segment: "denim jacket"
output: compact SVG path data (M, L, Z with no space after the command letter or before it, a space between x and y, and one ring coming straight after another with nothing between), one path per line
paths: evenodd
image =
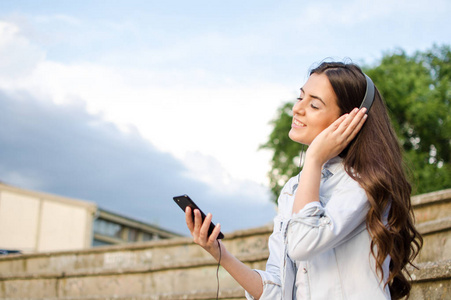
M370 206L365 191L345 172L341 157L335 157L323 166L320 188L320 202L311 202L295 215L291 213L299 176L291 178L284 187L278 200L279 206L278 214L274 220L274 228L268 244L270 253L266 267L266 271L256 270L261 276L263 284L263 293L260 300L297 299L331 299L336 300L345 299L368 300L391 299L388 286L383 287L388 277L390 257L383 262L384 280L376 271L375 262L370 250L371 238L366 227L365 218ZM246 292L247 299L254 298Z

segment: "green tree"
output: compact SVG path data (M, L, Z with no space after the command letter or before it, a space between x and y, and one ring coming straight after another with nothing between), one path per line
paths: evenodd
M364 71L371 77L386 101L390 116L403 149L408 173L413 186L413 194L429 192L451 187L451 112L450 108L451 92L451 52L449 46L438 46L434 45L431 49L423 52L418 51L409 57L403 50L397 50L384 54L379 63L373 66L364 66ZM291 109L294 102L287 102L280 107L276 118L271 121L273 128L268 141L260 147L271 150L273 154L269 176L272 193L276 198L287 180L299 172L299 156L302 149L300 145L290 140L288 136L292 118Z

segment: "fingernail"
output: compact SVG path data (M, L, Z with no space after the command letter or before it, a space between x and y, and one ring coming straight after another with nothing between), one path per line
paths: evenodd
M358 108L354 108L353 111L354 113L358 111L359 109Z
M367 109L368 108L364 107L360 110L364 113L368 112L367 111Z

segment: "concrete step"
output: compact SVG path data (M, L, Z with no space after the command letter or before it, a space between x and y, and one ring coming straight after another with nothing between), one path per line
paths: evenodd
M200 290L209 295L216 291L217 284L216 277L217 263L212 259L201 258L193 260L189 259L182 263L169 265L165 268L150 268L146 266L114 270L105 270L93 273L69 272L57 275L45 274L16 277L2 274L0 281L0 298L21 299L31 298L36 299L46 298L69 299L74 299L118 297L131 297L130 292L134 295L160 295L169 299L175 295L184 295L192 292L196 295ZM225 292L224 299L232 297L227 291L239 289L239 284L221 267L218 272L221 290ZM263 268L268 254L266 253L241 255L237 257L252 268Z
M412 281L413 285L410 300L450 299L448 292L451 288L451 260L445 261L432 262L417 264L418 269L410 268L412 272ZM109 300L178 300L182 299L195 300L216 299L216 289L199 290L194 287L188 291L181 292L147 293L129 293L134 287L130 287L127 293L122 294L111 292L107 295L91 295L65 296L61 295L51 296L49 294L42 296L38 295L19 297L2 297L2 299L41 300L98 300L100 299ZM226 300L239 299L245 299L243 289L237 286L235 287L221 287L218 299Z
M420 232L423 238L424 245L419 255L416 260L416 262L430 262L434 261L451 259L451 215L440 219L424 222L416 226L419 232Z
M215 262L203 249L193 243L191 238L179 238L179 239L151 242L146 244L121 246L105 247L83 251L20 255L12 255L0 258L0 280L35 278L69 278L96 275L111 275L134 272L161 272L180 268L187 269ZM416 260L417 263L451 259L451 216L441 219L421 223L417 227L424 240L424 246ZM224 242L227 248L238 257L242 257L249 261L255 262L255 258L250 260L249 256L262 257L262 260L266 260L268 255L267 240L271 232L271 227L262 227L249 230L240 231L228 235Z
M441 219L448 217L451 213L451 189L447 189L439 191L415 196L411 198L412 207L413 207L416 221L416 225L425 222Z
M114 295L110 296L98 296L76 297L66 297L62 298L58 297L32 298L21 298L21 300L67 300L179 300L183 299L190 300L209 300L216 299L217 292L212 290L194 290L189 292L181 293L173 293L151 294L147 294L135 295L133 294L121 296ZM237 289L220 290L218 297L218 299L224 300L241 299L245 300L244 291L241 287ZM1 298L5 300L12 300L16 298Z
M162 295L166 298L195 291L216 291L216 273L217 263L202 249L193 243L191 238L180 238L171 240L156 241L143 244L103 247L82 251L74 251L21 255L0 256L0 298L21 299L57 298L61 299L98 297L104 298L112 296L118 297L130 297L130 290L135 295ZM267 240L271 231L269 226L227 234L224 242L227 248L239 258L253 268L264 268L264 263L268 257ZM240 288L232 277L221 268L219 273L221 287L226 291ZM224 299L233 299L228 293Z
M114 270L106 270L94 272L71 271L59 274L30 274L18 277L2 274L0 294L1 298L20 299L42 299L51 297L58 299L211 299L215 293L216 285L216 262L209 258L199 258L194 260L189 259L178 264L150 267L146 266L125 268ZM451 288L451 259L435 262L415 262L420 270L413 270L413 279L415 287L415 297L410 299L441 299L436 297L428 298L431 293L438 294L445 287ZM238 292L242 290L229 274L220 268L219 274L221 291L223 296L219 299L242 299L243 294ZM238 258L253 268L264 269L268 254L267 250L259 253L250 253L238 255ZM130 295L132 289L134 294Z
M416 266L420 269L413 271L412 280L413 285L412 287L410 299L415 300L428 300L432 299L437 300L441 300L450 299L449 291L451 291L451 260L421 263Z
M207 259L211 260L210 255L197 245L192 242L192 238L174 238L176 239L155 241L139 244L134 244L100 247L86 250L42 253L21 255L12 255L0 257L0 280L5 277L10 278L32 277L41 276L47 277L70 276L78 274L95 274L117 272L125 270L150 270L155 271L195 265L200 260ZM244 255L255 252L267 251L267 243L271 230L269 226L247 230L237 231L226 235L224 242L228 250L237 255Z

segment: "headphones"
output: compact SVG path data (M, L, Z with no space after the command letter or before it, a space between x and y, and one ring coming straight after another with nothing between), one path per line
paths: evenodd
M366 90L365 95L361 104L360 109L364 107L367 109L367 113L368 113L373 103L375 95L375 88L374 84L370 78L365 74L363 75L365 76L367 85L366 86Z

